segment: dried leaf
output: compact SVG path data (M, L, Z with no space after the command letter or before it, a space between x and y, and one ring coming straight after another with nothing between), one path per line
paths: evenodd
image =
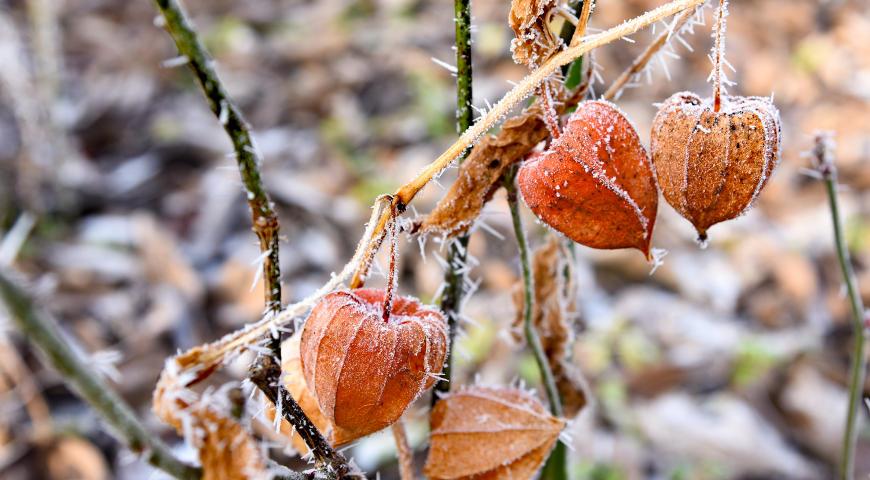
M193 372L183 370L174 358L169 359L156 387L153 400L153 409L159 418L176 429L190 445L198 450L203 472L203 480L261 479L270 476L265 461L256 439L241 425L224 412L228 411L225 399L217 396L197 398L196 394L186 387L194 377Z
M586 404L586 386L579 371L566 361L567 349L573 338L571 325L575 315L575 294L570 262L566 262L558 238L552 235L547 244L535 250L532 262L534 293L532 320L541 340L545 355L556 380L566 417L574 417ZM512 332L514 339L520 343L524 342L523 321L524 299L522 281L514 285L513 296L516 312Z
M528 392L512 388L471 387L450 394L437 402L431 414L430 453L423 471L429 479L501 478L530 479L540 467L554 445L565 425L565 421L551 416L542 404Z
M611 103L600 101L582 102L569 119L562 135L544 152L535 154L520 167L518 178L519 188L528 206L541 220L578 243L595 248L611 249L622 248L637 248L649 258L651 237L657 212L658 190L652 165L631 122Z
M539 66L554 52L561 46L561 40L552 34L548 26L552 11L557 5L557 0L512 0L509 18L509 24L517 37L511 41L511 50L514 61L519 64L526 65L533 69Z
M423 233L435 232L455 236L465 232L479 215L484 206L500 186L502 176L507 168L526 156L534 147L550 136L541 114L540 108L537 104L520 115L506 120L498 134L484 137L472 150L468 157L459 167L457 179L432 212L417 225L414 232Z
M714 113L712 99L702 99L690 91L673 94L662 106L654 119L651 140L652 157L665 198L669 204L694 225L701 240L706 239L707 229L714 224L737 217L748 209L768 180L778 162L781 138L779 112L767 97L723 97L721 110Z
M385 290L358 289L353 291L334 292L324 296L311 312L301 336L301 361L306 382L313 389L322 413L334 423L334 443L341 444L382 429L396 421L414 400L434 383L442 369L448 346L447 324L445 318L438 310L424 306L412 297L398 297L393 300L392 315L387 319L382 318Z

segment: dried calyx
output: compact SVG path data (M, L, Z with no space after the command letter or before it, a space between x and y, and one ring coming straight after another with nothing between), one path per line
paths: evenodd
M532 478L555 445L565 424L564 420L552 416L544 406L530 393L514 388L499 388L475 386L459 390L439 400L431 412L430 450L424 470L425 475L432 480L483 478Z
M527 205L546 224L577 242L590 247L603 249L636 248L650 259L650 242L657 212L658 190L652 165L632 124L613 104L601 101L582 102L568 120L561 137L553 141L549 148L543 152L533 154L521 167L518 177L519 188Z
M664 196L668 203L695 226L700 241L706 241L708 229L714 224L737 217L747 210L770 178L779 160L781 135L779 113L770 98L730 96L724 94L724 85L730 82L723 76L725 19L727 15L727 1L721 0L717 15L717 25L714 33L713 70L714 93L712 98L704 99L691 92L676 93L664 102L654 119L651 137L652 158Z

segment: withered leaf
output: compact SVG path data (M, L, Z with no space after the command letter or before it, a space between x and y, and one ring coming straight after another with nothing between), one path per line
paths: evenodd
M534 147L550 136L546 125L542 117L540 107L536 104L521 114L505 121L500 132L496 135L486 136L477 144L459 168L457 179L446 194L438 203L432 212L416 226L415 231L422 234L433 232L446 234L451 237L465 232L479 215L484 206L500 186L502 176L507 168L526 156Z
M535 68L539 66L554 52L561 46L561 40L552 34L548 26L552 11L559 3L555 0L512 0L509 18L509 24L516 37L511 42L511 50L513 58L516 63Z
M547 360L554 375L562 402L565 416L574 417L586 404L586 386L579 371L566 360L568 346L573 339L571 324L576 316L575 309L575 289L570 262L565 261L565 256L557 237L552 235L547 243L535 250L532 262L534 296L532 318L533 324L539 335ZM512 330L513 337L520 343L524 342L523 321L524 298L522 282L518 281L513 290L513 297L516 313Z
M223 399L196 398L195 393L185 388L189 383L189 371L178 375L180 366L175 363L175 359L169 359L173 366L167 365L161 375L154 393L153 408L159 418L176 429L198 451L204 480L260 479L269 477L268 469L256 439L241 425L233 419L220 406Z
M429 479L502 478L531 479L553 447L565 425L564 420L552 416L538 400L527 392L512 388L469 387L450 394L437 402L431 413L430 452L423 472Z
M654 120L651 138L652 157L666 201L695 226L701 240L706 239L707 231L714 224L737 217L748 209L768 180L778 162L781 135L779 113L768 97L723 96L720 111L714 112L712 99L703 99L690 92L680 92L670 97L661 107Z
M577 242L590 247L603 249L636 248L650 258L650 241L657 213L658 189L653 167L631 122L612 103L601 101L588 101L580 104L569 119L561 137L553 141L549 149L532 155L520 168L518 182L523 198L532 211L548 225Z
M321 411L334 425L334 442L342 444L382 429L395 422L415 399L434 384L437 375L441 372L448 347L447 325L444 316L436 309L424 306L412 297L396 297L393 302L392 313L387 321L382 318L385 290L358 289L330 293L322 298L308 317L301 338L301 362L306 382L313 391Z

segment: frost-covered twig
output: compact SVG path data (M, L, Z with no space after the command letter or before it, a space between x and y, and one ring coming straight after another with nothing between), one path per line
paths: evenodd
M727 8L727 0L719 0L719 7L717 11L717 19L714 28L714 44L713 59L714 69L712 74L714 85L714 112L718 112L721 107L721 101L723 77L723 70L725 43L726 18L728 13Z
M672 26L661 33L651 42L641 54L637 56L629 67L625 69L601 97L606 100L612 100L625 86L629 80L644 69L650 61L668 41L674 35L678 35L683 26L695 15L697 9L689 9L684 11L681 15L677 17Z
M534 287L528 246L519 211L517 187L515 183L517 168L513 167L505 174L504 183L518 247L523 281L523 328L526 340L534 355L548 399L551 413L557 417L561 417L563 413L562 403L559 394L554 375L543 348L540 337L533 323L534 299ZM547 462L542 478L558 480L567 478L564 444L558 443Z
M180 54L187 57L189 66L195 74L212 111L222 124L232 143L252 216L253 227L260 244L260 250L264 253L263 266L266 311L268 316L274 316L281 308L281 291L279 257L279 223L270 198L262 181L259 169L262 159L256 147L248 124L241 112L230 99L214 68L214 62L206 50L177 0L155 0L163 16L165 28L173 39ZM298 410L298 414L288 417L288 421L300 432L309 431L314 433L302 436L307 443L310 439L326 441L298 404L278 382L276 387L284 401L285 409ZM281 346L280 335L277 330L267 330L271 335L270 349L274 358L273 365L280 371ZM314 451L315 445L307 444Z
M471 0L454 0L455 18L455 43L457 71L457 108L456 112L458 132L463 132L470 128L474 122L473 113L471 29ZM447 265L444 276L445 285L440 303L440 308L447 318L450 344L454 343L460 309L465 290L467 271L461 267L466 264L469 235L465 233L451 242L448 248ZM445 392L450 390L452 371L452 348L446 355L443 371L444 380L436 382L435 391ZM437 400L437 395L432 395L432 404Z
M273 357L267 355L259 356L251 368L249 374L250 379L269 399L273 404L284 406L279 413L290 423L296 427L296 431L304 440L318 464L324 469L335 473L338 479L351 478L365 478L354 471L344 456L333 448L313 424L299 426L298 418L305 415L301 407L292 398L285 388L279 388L281 371Z
M853 478L855 450L858 432L856 424L866 375L865 348L867 337L864 322L864 306L858 287L843 229L837 193L838 187L837 167L834 163L832 140L828 133L818 132L815 137L815 145L813 150L814 168L821 174L826 186L838 259L850 302L853 328L853 347L849 388L849 404L842 446L842 455L840 465L840 478L847 480Z
M177 0L155 0L163 16L165 28L173 39L180 55L188 59L186 63L194 73L214 114L219 120L232 143L244 187L248 204L252 212L253 229L259 240L261 252L269 252L262 263L267 311L278 311L281 307L281 292L279 258L279 223L273 208L273 204L262 182L260 171L262 159L259 151L256 147L249 126L242 113L231 100L214 67L214 61L207 52L181 6ZM280 342L277 343L276 355L280 355Z
M83 358L64 339L54 319L37 309L33 299L26 293L28 289L10 275L8 270L0 270L0 294L12 320L31 342L38 346L52 366L107 422L118 437L132 451L142 455L152 465L179 479L200 479L201 470L179 461L158 437L149 433L130 408L91 367L88 360Z

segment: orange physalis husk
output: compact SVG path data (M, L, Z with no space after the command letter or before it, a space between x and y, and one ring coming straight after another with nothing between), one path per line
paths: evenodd
M342 444L382 429L395 422L415 399L433 385L442 369L448 346L447 321L438 310L423 305L413 297L395 297L388 320L384 318L385 289L359 289L329 293L315 306L306 322L301 338L301 356L303 372L308 386L314 393L322 412L334 425L333 437L335 444Z
M531 479L540 467L554 446L565 425L565 421L552 416L542 404L528 392L514 388L470 387L450 394L439 400L431 412L430 452L423 472L429 479L499 479L504 478Z
M665 199L675 209L695 226L701 241L706 239L708 229L714 224L737 217L746 211L769 179L778 162L781 135L779 113L768 97L722 96L719 112L714 111L713 99L703 99L690 92L681 92L673 95L663 103L654 120L651 137L652 158Z
M580 104L568 120L562 135L553 141L546 151L532 155L521 167L518 176L518 185L526 204L546 224L577 242L590 247L603 249L636 248L650 258L650 242L658 207L658 189L653 166L631 122L612 103L601 101L588 101Z

